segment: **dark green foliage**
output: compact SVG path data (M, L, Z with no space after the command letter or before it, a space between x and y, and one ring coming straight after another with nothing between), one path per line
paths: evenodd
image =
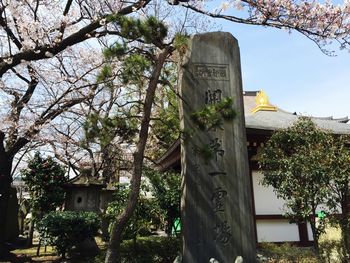
M148 198L141 192L138 203L134 212L126 228L123 233L123 239L135 239L139 236L145 236L150 235L152 226L159 224L159 215L160 211L154 199ZM127 204L129 192L130 190L126 184L118 184L116 192L114 194L112 203L110 202L106 212L106 217L111 219L112 223L116 218L123 210ZM141 185L141 189L145 191L148 190L145 185Z
M188 42L189 36L180 34L176 34L174 39L174 43L173 44L175 48L178 52L180 56L183 56L186 52L188 46Z
M316 210L319 205L327 204L332 195L332 190L330 186L332 178L333 164L331 157L332 152L333 138L331 134L318 128L309 118L301 118L292 126L284 130L276 131L272 136L263 150L259 159L264 176L262 183L273 187L277 196L286 200L287 209L286 216L294 222L309 222L312 229L316 250L318 247L318 239L320 235L324 230L324 220L319 220L316 225Z
M158 147L158 154L162 153L161 149L167 150L174 141L179 138L180 134L180 128L179 126L180 122L179 118L178 99L175 93L172 89L164 87L162 94L158 94L155 103L160 105L158 112L155 114L157 118L153 121L152 126L151 134L155 136L160 147ZM175 73L173 69L169 69L169 72L164 72L169 81L177 81L172 79ZM156 152L156 156L159 157L157 154Z
M325 222L329 222L340 227L342 231L342 242L343 252L341 255L343 261L348 263L350 251L350 230L349 217L350 211L348 207L349 198L350 152L348 147L349 137L332 135L331 133L320 129L308 118L302 118L291 127L285 130L275 132L263 150L260 159L260 164L264 174L263 184L273 186L277 196L285 199L289 211L285 214L293 221L308 221L313 231L316 249L319 236L324 230ZM315 219L317 215L319 205L322 205L322 210L325 210L326 217L317 219L317 225ZM331 214L337 214L340 208L342 212L341 215L333 216Z
M64 257L66 252L74 246L78 244L88 238L92 237L97 234L98 229L100 224L100 219L94 212L61 211L57 211L55 212L51 212L43 217L39 224L39 232L41 237L45 244L51 245L55 247L61 256L62 255Z
M331 172L328 174L331 178L331 182L330 186L331 190L331 195L327 203L328 207L334 210L334 214L338 214L339 208L340 208L342 212L340 216L329 216L330 222L341 229L341 245L337 247L341 256L342 262L350 262L350 211L349 207L350 189L349 190L350 182L350 150L349 148L350 136L338 136L333 138L332 147L327 149L329 156L331 167Z
M146 175L149 179L152 186L151 188L152 194L155 198L159 206L162 210L165 217L165 221L167 222L166 231L169 235L173 231L171 231L174 226L174 222L176 218L180 218L180 211L181 189L181 178L180 174L173 172L168 172L162 173L152 170L146 171Z
M154 236L148 237L142 237L137 240L136 249L134 245L133 240L124 241L121 245L122 257L122 262L129 263L172 263L178 254L180 250L180 243L179 239L174 238Z
M124 141L131 141L137 131L136 123L126 118L122 118L117 116L111 117L101 117L96 114L90 114L87 119L83 126L85 133L85 143L90 142L95 142L100 144L102 148L106 147L107 145L111 143L113 139L117 136Z
M148 77L152 65L151 58L154 51L154 47L145 48L144 52L141 52L133 46L129 47L126 42L122 43L116 42L108 48L103 51L103 53L106 59L111 62L113 58L119 59L121 63L120 77L124 85L125 84L130 84L141 85L143 77ZM139 19L132 17L113 15L106 19L109 21L113 21L119 29L119 35L127 41L140 40L147 44L155 44L156 46L160 46L167 34L167 28L163 23L152 16L145 19ZM110 76L110 66L105 66L102 70L97 80L100 82L107 79L105 78Z
M154 121L154 123L152 131L155 135L159 141L161 145L162 146L166 149L178 138L179 138L180 129L179 128L179 116L178 112L176 108L172 106L170 106L160 111L158 115L157 116L157 120Z
M122 67L123 69L121 75L122 80L124 84L131 83L129 82L139 81L141 78L145 73L145 72L149 71L151 67L151 63L144 55L140 54L130 54L123 59Z
M168 30L166 26L160 21L156 18L152 16L148 17L145 19L138 19L133 17L119 16L115 15L110 17L106 20L115 22L118 27L119 25L120 35L124 38L134 40L138 39L142 39L146 44L155 43L161 43L167 35Z
M308 248L303 248L294 246L289 243L278 244L270 243L261 243L260 253L269 260L260 262L269 262L298 263L316 263L320 262L320 258L316 255L312 249Z
M199 147L196 149L198 154L202 157L206 165L209 161L214 158L214 154L215 154L214 150L211 148L209 144L204 144L203 146Z
M103 54L106 59L110 59L115 57L119 57L118 58L126 54L127 48L126 44L121 44L117 42L116 42L108 48L103 50Z
M107 65L104 65L100 71L98 76L97 77L97 81L96 79L97 83L99 83L105 81L113 76L113 74L112 67L110 65L106 64Z
M139 28L140 32L144 39L146 43L152 43L157 42L161 43L165 38L167 36L168 30L166 26L163 23L153 16L152 16L150 17L149 17L144 21L139 22Z
M234 119L237 113L233 108L233 101L231 97L227 97L218 103L207 105L200 110L191 114L191 118L198 127L203 130L209 130L215 128L221 128L224 120L230 120Z
M46 212L55 210L55 209L63 204L65 196L64 185L68 179L65 175L65 170L56 162L50 157L44 158L37 152L34 157L34 158L29 161L27 169L21 171L21 175L29 190L30 196L30 204L34 218L35 218Z
M178 238L174 238L159 236L150 236L146 237L141 237L137 239L136 244L134 240L126 240L122 243L120 248L121 252L121 263L173 263L174 259L176 258L180 251L180 241ZM89 261L86 258L84 262L88 262L101 263L104 262L105 254L100 252L100 255Z
M337 255L337 258L342 259L343 259L343 261L337 261L346 263L350 262L348 260L344 260L345 259L344 254L344 249L343 245L341 241L335 240L329 239L331 240L323 240L320 244L320 255L322 255L323 262L328 263L333 263L335 258L335 255Z

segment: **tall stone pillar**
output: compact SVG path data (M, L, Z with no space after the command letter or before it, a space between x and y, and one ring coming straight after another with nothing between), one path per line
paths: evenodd
M183 179L182 213L183 243L183 263L206 263L213 257L221 263L233 263L238 256L242 256L245 262L251 263L256 261L251 192L246 142L239 46L237 41L231 34L222 32L215 32L196 35L190 39L187 53L183 59L180 80L181 106L180 104L181 124L183 132L181 159ZM225 116L219 112L220 120L215 126L198 124L198 113L204 109L211 109L233 99L232 107L237 114L234 118Z

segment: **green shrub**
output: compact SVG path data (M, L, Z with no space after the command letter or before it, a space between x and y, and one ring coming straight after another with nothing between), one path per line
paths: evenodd
M95 213L91 212L59 211L51 212L46 215L42 219L39 224L39 232L41 237L45 244L51 245L55 247L59 254L64 258L67 251L74 246L78 244L87 238L92 237L97 233L100 223L100 219Z
M261 251L264 256L269 260L261 262L267 262L292 263L296 262L301 263L318 263L320 260L316 255L313 249L293 246L289 243L284 243L279 245L272 243L261 243Z
M144 237L138 238L136 244L131 240L124 241L121 245L122 258L122 262L135 263L147 263L151 262L156 263L167 263L173 262L177 255L180 250L180 243L179 239L167 237L152 236L148 237Z
M130 239L134 239L140 236L150 236L152 227L159 225L159 220L161 212L154 198L148 198L146 195L149 190L146 184L142 183L140 191L141 190L137 205L134 212L122 234L122 239L125 240ZM117 189L113 195L113 199L108 205L105 217L111 221L110 229L115 222L115 218L123 211L127 204L129 194L130 190L127 184L117 184Z
M21 170L21 175L29 191L30 195L29 201L32 214L36 219L40 219L41 215L55 210L64 203L65 195L64 184L67 182L68 178L65 174L64 168L60 165L51 157L42 157L39 152L36 152L34 157L29 161L27 169Z
M342 262L340 258L344 257L343 252L341 241L337 240L322 240L324 241L320 242L320 254L322 257L325 263L329 263ZM347 261L342 261L345 262Z

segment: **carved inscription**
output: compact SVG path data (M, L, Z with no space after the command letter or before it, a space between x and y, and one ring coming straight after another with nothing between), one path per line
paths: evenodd
M222 141L218 139L220 138L216 138L211 140L209 146L212 152L214 153L215 157L215 161L218 162L218 157L223 158L225 152L221 147Z
M226 33L220 32L191 36L186 55L181 66L179 87L181 99L181 127L185 132L181 144L181 158L183 181L182 185L183 193L181 202L183 229L182 261L187 263L198 262L208 262L209 258L214 258L221 262L231 262L239 255L243 256L246 262L255 262L255 242L251 224L251 201L246 193L249 189L247 177L245 144L244 115L238 114L236 118L231 118L231 112L243 112L240 62L237 41Z
M216 64L194 64L194 75L199 78L204 79L216 80L221 81L229 81L229 74L228 65Z
M211 176L226 175L226 172L220 171L215 171L207 173Z
M230 241L231 235L232 237L231 229L227 221L222 221L224 222L218 222L214 228L214 230L215 236L213 241L222 243L223 245L227 245Z
M215 213L218 212L225 212L224 203L225 200L224 200L227 195L227 191L222 189L223 188L219 187L215 189L212 195L212 197L211 199L213 203L213 209Z
M208 143L203 142L205 147L202 148L196 145L192 145L192 152L194 156L194 169L197 174L200 174L201 166L203 163L210 166L207 173L211 178L223 176L227 176L226 168L223 164L225 152L224 146L220 135L218 134L219 130L224 130L223 124L219 124L218 126L212 127L205 131L211 133ZM210 197L213 211L218 217L218 221L212 226L214 231L213 236L214 242L223 245L227 245L230 241L232 236L231 227L227 220L227 212L225 208L228 194L221 184L213 189ZM194 64L194 76L200 79L221 80L229 80L229 71L227 65L205 64ZM224 91L219 88L209 87L204 94L204 105L214 105L220 103L223 98ZM205 150L210 150L215 165L213 167L213 163L206 160Z
M218 89L212 91L208 89L205 93L205 104L209 104L211 105L215 104L219 102L221 102L222 90Z

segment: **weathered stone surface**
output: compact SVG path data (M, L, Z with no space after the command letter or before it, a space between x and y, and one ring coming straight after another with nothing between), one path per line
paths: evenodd
M183 229L183 263L199 263L208 262L212 258L225 263L233 262L238 256L242 256L245 262L255 262L255 243L250 182L247 153L243 106L242 87L239 49L237 40L228 33L218 32L196 35L190 39L188 51L183 62L180 76L181 108L181 124L185 134L182 144L182 151L181 155L183 179L182 215ZM225 120L219 128L201 131L191 118L191 114L200 110L207 105L212 105L229 97L233 99L233 106L238 115L232 120ZM212 153L211 158L204 158L204 152L209 149Z

